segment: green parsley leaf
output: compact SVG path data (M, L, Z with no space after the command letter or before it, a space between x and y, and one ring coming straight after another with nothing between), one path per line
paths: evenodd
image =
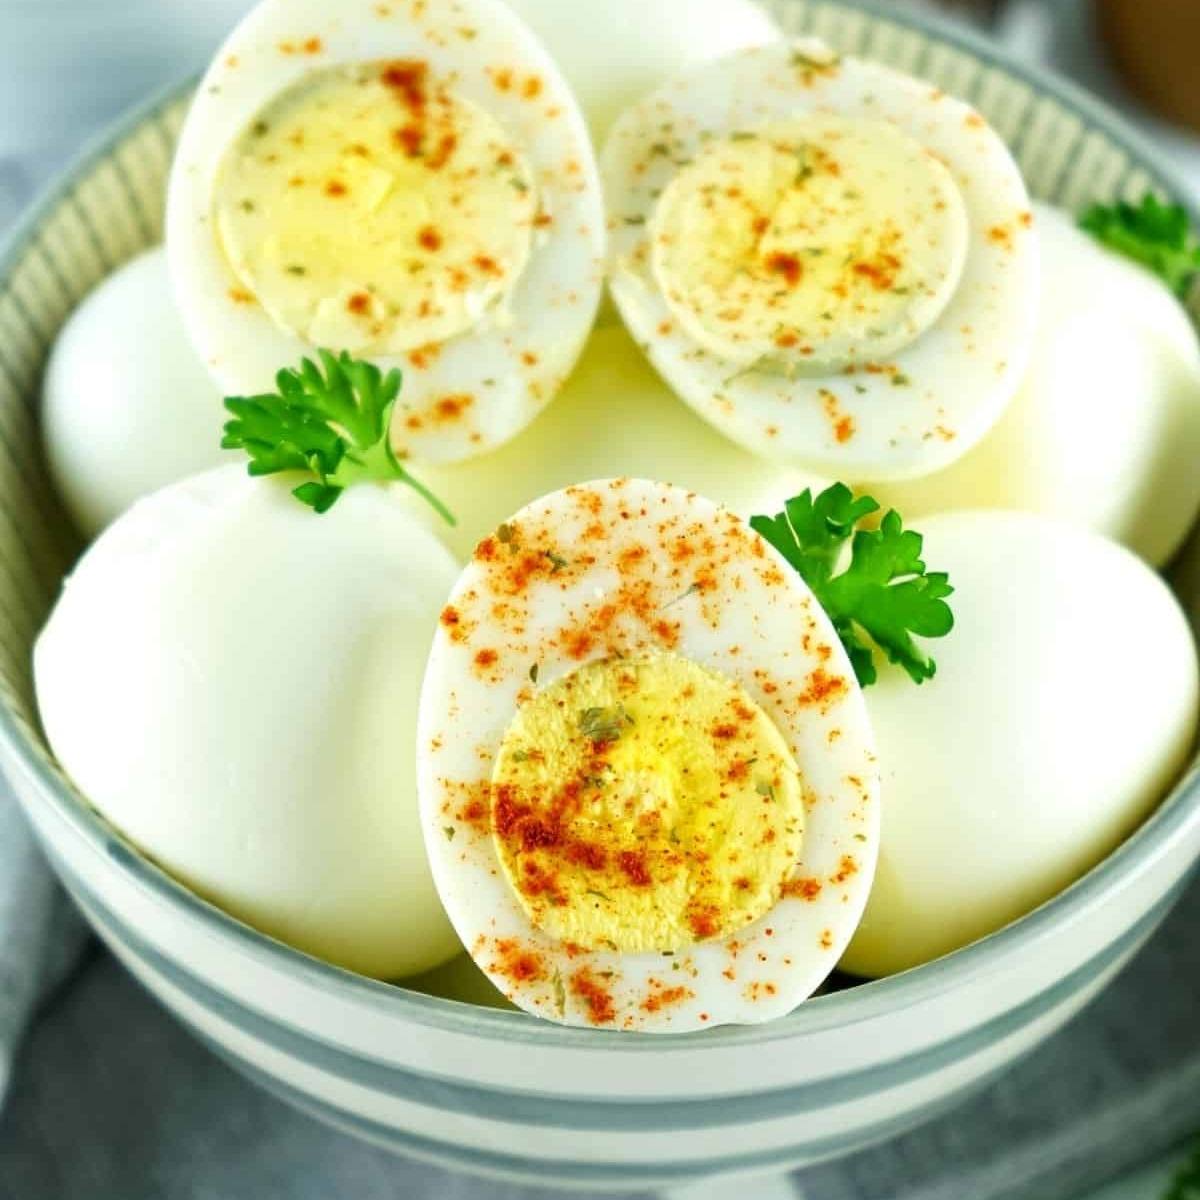
M1080 216L1079 226L1111 249L1142 264L1158 275L1176 296L1185 297L1200 266L1200 245L1190 227L1187 212L1182 206L1165 204L1148 192L1139 205L1122 202L1109 206L1094 204Z
M419 493L449 524L455 524L453 516L433 494L404 468L392 448L388 436L391 414L400 391L401 375L395 368L385 376L374 364L319 350L320 366L306 358L298 369L282 369L276 377L277 392L247 397L227 397L224 402L232 418L224 426L223 448L244 449L250 460L248 471L254 477L295 470L311 477L293 490L293 495L320 514L330 509L347 486L366 481L402 481Z
M595 743L606 744L619 740L625 727L634 723L623 704L619 703L611 708L601 707L590 707L581 711L579 718L580 733Z
M1187 1162L1181 1166L1163 1200L1200 1200L1200 1144L1198 1144Z
M879 647L890 661L902 667L918 685L935 674L936 663L913 642L913 635L930 638L946 636L953 627L953 614L944 599L954 592L945 573L927 572L921 557L922 535L904 528L899 513L888 511L877 530L856 529L858 523L881 507L871 496L856 496L841 483L831 486L814 499L809 489L785 503L785 511L773 517L755 516L749 522L802 576L830 617L848 653L860 684L867 687L878 679L872 647ZM840 574L834 574L845 542L852 538L849 563Z

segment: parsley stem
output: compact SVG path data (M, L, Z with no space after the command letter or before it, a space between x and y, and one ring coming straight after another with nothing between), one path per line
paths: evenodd
M411 488L419 495L452 527L456 525L456 519L444 503L423 483L408 471L391 446L390 438L385 435L382 439L369 446L364 450L347 453L331 479L335 485L343 488L359 482L388 482L392 480L402 482Z
M402 480L419 495L452 527L457 525L456 518L443 502L418 479L397 463L398 477Z

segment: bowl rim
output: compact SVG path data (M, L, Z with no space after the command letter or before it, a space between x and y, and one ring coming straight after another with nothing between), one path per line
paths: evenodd
M0 750L7 773L21 767L51 811L98 855L113 860L138 886L271 967L325 993L333 993L415 1025L465 1035L521 1042L535 1031L540 1046L548 1050L595 1048L602 1037L606 1048L630 1052L690 1050L701 1044L737 1047L775 1043L837 1027L843 1028L912 1007L1003 968L1017 948L1026 950L1078 923L1128 885L1132 878L1153 869L1191 835L1200 833L1200 757L1193 761L1157 810L1111 853L1071 886L996 932L933 961L892 976L808 999L785 1017L755 1025L733 1025L669 1036L559 1026L518 1011L498 1010L412 991L402 983L384 983L316 959L244 924L180 884L130 844L64 780L22 729L23 721L0 702ZM1174 170L1128 119L1077 84L1039 66L1023 63L979 33L935 14L893 11L879 0L823 0L872 19L918 32L1026 83L1036 94L1053 98L1089 126L1099 128L1186 209L1193 227L1200 227L1200 211ZM186 97L199 77L194 74L159 89L99 131L35 197L0 242L0 284L5 284L51 212L120 141Z

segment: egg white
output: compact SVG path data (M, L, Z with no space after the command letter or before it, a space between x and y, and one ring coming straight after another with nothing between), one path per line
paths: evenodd
M778 512L786 500L810 486L819 492L827 485L819 478L787 466L761 460L719 434L676 397L651 368L624 329L621 325L595 330L574 373L559 396L528 429L500 450L465 463L443 466L423 465L417 473L454 513L458 524L448 528L419 497L405 489L399 494L462 560L470 557L477 543L512 513L538 497L583 480L605 477L652 477L696 491L743 517Z
M442 344L437 354L377 356L378 366L405 370L405 383L392 433L399 449L419 460L458 461L500 445L531 421L558 390L581 351L600 299L605 232L601 194L588 132L575 100L549 55L502 0L428 0L420 5L359 0L262 0L227 38L204 76L180 136L167 197L167 243L176 295L188 331L220 387L229 395L270 391L276 371L296 364L315 347L279 327L260 306L237 300L239 285L213 234L213 196L223 152L272 98L313 70L345 63L399 59L426 61L435 77L454 76L454 91L494 116L526 154L538 176L544 213L550 217L508 302L512 320L488 322ZM468 415L451 423L428 421L420 431L410 430L405 419L434 411L439 397L466 394L474 398ZM515 88L501 90L491 73L502 65L542 81L536 101ZM318 47L311 54L297 51L304 44Z
M463 944L502 992L527 1011L568 1024L589 1025L588 1007L567 991L561 1009L548 976L612 972L613 1028L665 1032L772 1019L791 1010L824 980L853 931L870 884L878 834L876 768L861 692L830 622L799 576L739 518L682 489L640 480L608 480L585 484L541 498L511 517L511 527L531 543L551 533L566 555L586 545L588 560L535 578L515 601L505 585L503 560L479 554L456 583L430 655L417 725L419 787L426 844L438 891ZM678 628L676 653L736 680L777 724L794 755L809 799L798 875L819 881L815 896L782 899L764 916L730 937L697 944L670 958L657 954L620 954L567 947L534 928L501 872L492 837L461 817L462 796L488 788L497 747L522 698L608 651L608 642L628 656L662 646L650 621L620 607L620 555L639 544L647 548L652 606ZM684 594L663 608L680 581L671 567L671 550L681 530L710 534L730 551L711 591ZM605 643L578 660L553 644L565 623L583 620L608 599L621 609ZM525 982L507 977L492 960L495 945L511 937L530 947L546 962L546 975ZM689 998L652 1012L641 1003L662 978L687 985ZM804 701L819 670L835 681L821 702ZM475 656L481 648L499 649L498 661L481 674ZM588 537L586 528L599 524L607 531L602 538Z
M174 484L142 500L109 527L77 565L35 646L33 663L39 710L52 749L83 795L141 850L186 885L243 921L312 955L365 974L388 979L430 969L461 950L434 891L419 829L413 755L418 689L435 618L457 569L449 553L382 488L350 488L331 511L319 517L292 498L286 478L252 479L234 464Z
M506 0L530 26L554 58L579 100L597 144L601 143L615 119L625 109L671 77L698 64L745 47L766 44L780 37L780 30L763 5L751 0L607 0L603 3L568 4L558 0Z
M1035 332L1038 252L1029 223L1029 199L1017 166L994 131L966 104L925 83L873 62L846 56L831 71L814 71L804 64L834 57L822 43L807 40L755 48L708 63L668 83L622 115L602 149L602 170L610 213L610 288L627 326L674 390L717 428L749 450L851 483L867 479L909 478L938 469L967 452L997 421L1024 372ZM649 269L647 235L657 196L677 171L674 160L686 160L702 149L705 134L727 135L811 110L890 121L944 161L961 191L969 221L968 257L958 287L934 325L889 361L899 372L786 377L736 368L705 351L679 326ZM673 153L654 153L666 137Z
M924 560L951 576L956 630L936 645L937 675L917 690L900 671L888 669L865 694L880 758L885 828L874 886L863 920L841 964L849 972L876 977L915 967L990 933L1056 895L1113 850L1152 810L1184 766L1196 733L1198 692L1196 646L1177 601L1159 577L1127 550L1089 531L1033 514L978 510L923 519Z
M229 456L220 450L224 412L217 389L185 334L172 298L164 251L156 246L118 268L81 302L64 324L51 351L43 382L41 415L46 459L55 487L80 531L92 538L139 497L173 481L214 466Z
M456 1003L514 1012L519 1010L507 1000L467 954L463 953L433 970L404 981L407 989Z
M1037 225L1043 256L1043 284L1034 355L1019 391L995 428L967 455L942 471L916 480L871 488L878 498L913 519L929 512L976 507L1022 509L1070 519L1124 543L1155 566L1174 554L1200 510L1200 344L1187 313L1163 285L1141 267L1105 249L1060 210L1038 204Z

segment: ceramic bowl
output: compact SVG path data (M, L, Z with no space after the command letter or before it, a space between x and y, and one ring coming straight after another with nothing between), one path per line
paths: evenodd
M160 236L164 179L187 97L183 88L136 112L79 161L23 221L0 261L0 756L56 870L100 934L137 977L205 1041L262 1085L322 1119L394 1150L490 1176L587 1187L665 1187L714 1172L768 1171L842 1155L901 1132L953 1104L1057 1029L1103 988L1153 931L1176 899L1200 850L1200 777L1195 767L1142 829L1078 884L1022 920L973 946L903 975L817 997L777 1023L665 1038L561 1028L515 1013L476 1008L349 975L263 937L189 894L131 849L74 793L52 761L38 728L30 679L30 644L78 547L48 486L39 453L37 413L40 369L57 328L80 297L117 264ZM1000 57L981 39L852 4L782 0L776 6L789 32L818 32L838 48L883 59L974 101L1011 144L1036 195L1070 207L1154 188L1174 198L1184 194L1123 121L1080 91ZM1195 538L1177 578L1193 613L1200 605L1200 538Z

